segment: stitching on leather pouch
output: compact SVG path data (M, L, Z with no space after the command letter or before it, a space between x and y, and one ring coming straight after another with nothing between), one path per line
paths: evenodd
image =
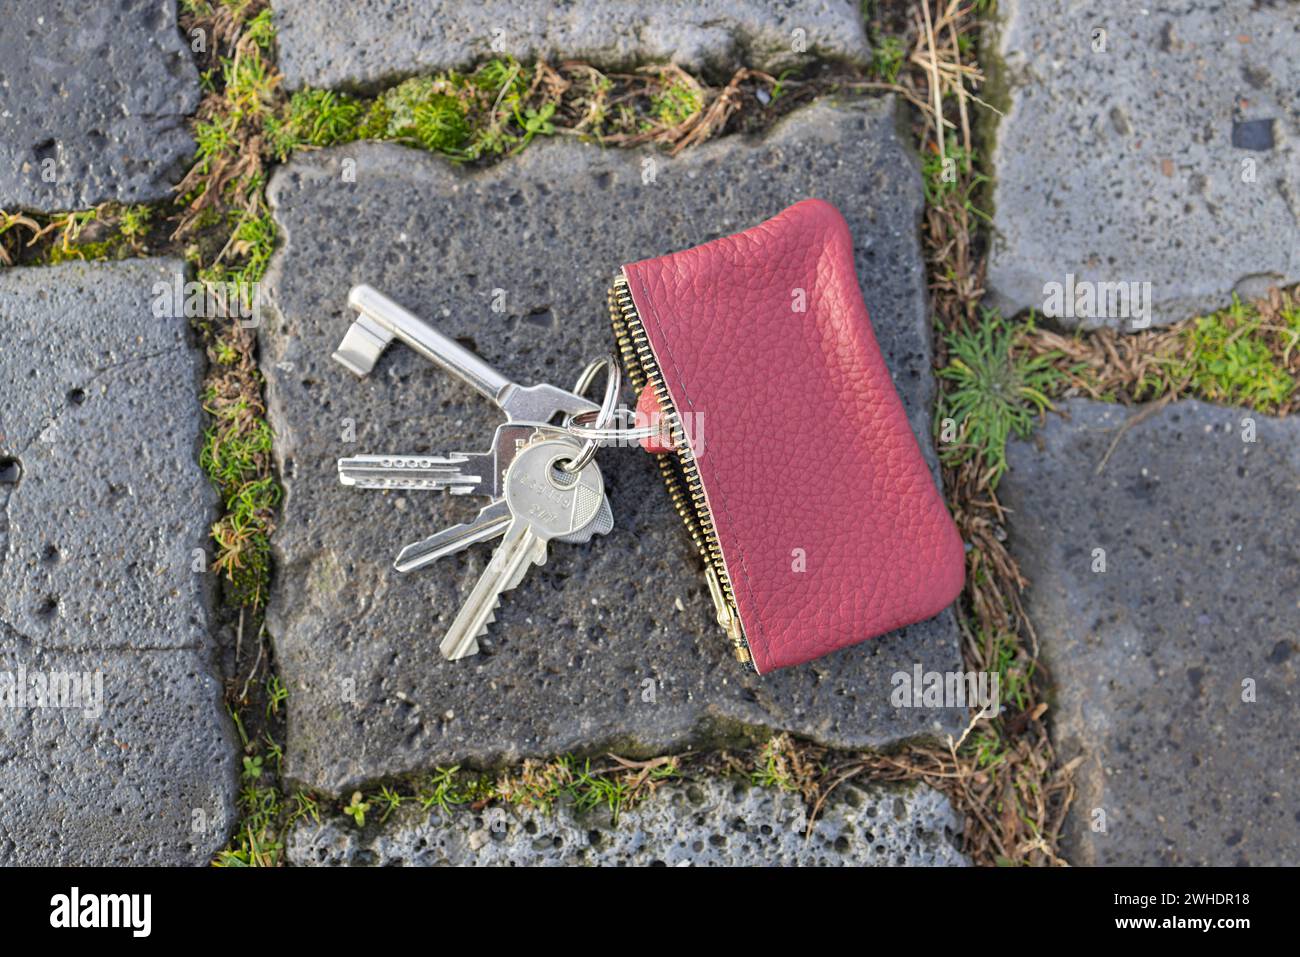
M662 331L663 325L658 315L655 305L642 280L638 279L637 283L641 290L643 300L647 305L681 386L682 394L693 413L695 412L694 401L686 384L686 380L676 359L669 341ZM757 603L753 596L754 588L748 569L743 550L737 541L735 550L745 581L746 588L751 592L751 602ZM727 516L728 522L734 525L726 499L725 489L718 489L718 500ZM758 636L763 640L764 652L768 651L764 632L764 625L761 616L757 616Z

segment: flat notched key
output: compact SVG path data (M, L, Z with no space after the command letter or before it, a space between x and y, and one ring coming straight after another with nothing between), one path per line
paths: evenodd
M504 533L510 522L509 507L503 499L497 499L484 506L474 520L446 528L418 542L405 546L396 557L395 568L402 573L422 568L446 556L457 553L474 544L490 540Z
M338 459L339 478L342 484L366 488L412 490L445 489L454 494L476 493L499 499L504 475L519 449L533 441L563 433L551 427L534 423L505 423L496 429L490 450L483 453L454 453L448 456L388 455L363 455Z
M545 563L548 540L578 532L599 516L605 501L603 480L594 461L573 476L556 472L557 464L578 454L581 446L570 439L555 439L532 444L520 452L506 474L505 495L511 518L501 542L440 644L440 652L450 661L478 653L478 641L494 618L501 594L517 585L532 565Z

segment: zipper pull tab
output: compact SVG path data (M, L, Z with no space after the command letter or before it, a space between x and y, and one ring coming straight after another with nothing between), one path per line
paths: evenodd
M750 659L749 651L743 639L743 634L738 616L734 614L724 594L716 570L711 564L705 568L705 577L715 608L717 622L731 642L734 656L740 663L749 663Z

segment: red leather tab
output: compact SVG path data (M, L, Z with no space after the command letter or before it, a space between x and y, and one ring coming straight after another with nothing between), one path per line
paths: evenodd
M664 418L652 383L646 383L639 396L635 412L635 424L637 428L664 423ZM653 454L673 452L674 446L670 435L662 433L658 436L652 436L639 440L642 448Z
M807 200L750 230L678 253L625 266L630 290L677 412L697 418L709 440L696 450L699 474L755 665L760 672L801 663L935 615L953 601L964 584L964 548L915 439L874 335L855 273L852 240L842 215L823 200Z

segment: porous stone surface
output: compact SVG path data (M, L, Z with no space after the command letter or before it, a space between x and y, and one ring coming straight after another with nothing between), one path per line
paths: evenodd
M608 68L629 68L643 63L672 61L687 67L729 70L741 65L779 70L818 56L864 64L871 58L862 18L853 0L819 0L790 4L751 0L700 0L687 4L657 0L577 0L563 4L513 0L491 0L470 4L447 0L366 0L342 5L322 0L282 0L274 5L282 72L290 86L369 87L413 74L467 66L479 59L509 54L526 61L536 58L585 60Z
M226 842L235 822L235 745L228 731L219 683L209 674L208 652L189 649L145 650L94 650L94 636L86 636L87 649L43 650L0 622L0 865L206 865ZM47 685L75 676L91 697L76 698L71 706L37 705L31 689L34 674ZM29 688L24 703L11 696L21 677Z
M156 283L170 288L185 266L177 260L128 261L0 271L0 368L7 390L0 416L0 619L0 743L0 859L18 863L202 863L222 844L233 817L235 749L217 683L209 673L208 528L215 515L215 495L196 461L203 421L199 402L201 358L190 341L186 317L155 314ZM21 677L53 673L101 673L104 705L97 714L18 699Z
M176 260L143 260L114 264L70 264L56 267L8 270L0 274L0 367L8 384L0 437L0 457L17 461L21 476L17 484L0 484L4 523L0 528L0 618L42 647L197 647L206 639L206 576L190 571L197 558L204 559L215 496L196 459L203 418L199 400L200 355L191 342L186 318L155 318L152 309L155 282L169 287L185 267Z
M1185 0L1141 7L1116 0L1013 0L998 5L1003 17L996 47L1004 63L993 71L995 100L1005 90L1007 116L997 124L993 151L995 227L999 237L992 247L986 283L993 302L1008 314L1032 308L1042 311L1049 296L1048 283L1150 282L1151 322L1160 326L1228 303L1234 290L1248 298L1273 284L1300 281L1300 64L1300 22L1294 2L1255 4ZM1113 308L1060 319L1065 326L1134 328Z
M1081 864L1300 864L1300 682L1300 512L1300 422L1190 401L1177 402L1141 420L1141 411L1074 399L1029 442L1011 443L999 497L1010 510L1012 551L1029 576L1028 605L1054 685L1053 731L1061 761L1083 758L1074 775L1078 789L1063 840L1068 859Z
M606 807L581 812L566 804L547 814L534 809L494 806L478 811L459 809L406 813L386 824L361 831L346 817L299 824L289 837L287 857L295 865L422 866L967 866L969 861L959 849L962 823L945 796L927 786L840 785L820 812L807 836L808 812L798 794L717 779L664 786L614 821Z
M178 26L175 0L104 0L90 4L69 0L5 0L0 38L0 209L56 210L85 208L109 200L133 204L164 198L182 175L195 146L185 124L198 105L200 94L198 74Z
M397 574L390 564L401 545L474 516L481 501L426 492L380 492L339 486L335 459L357 453L430 453L484 448L502 415L491 404L400 344L392 345L368 378L358 380L330 357L351 322L346 293L356 282L374 285L519 380L570 384L587 362L613 347L605 297L620 264L698 244L752 226L809 195L830 200L844 212L853 231L857 266L872 321L921 443L929 451L932 383L924 275L916 231L923 197L915 160L895 134L895 103L875 100L838 106L824 103L797 111L762 139L725 138L670 159L661 153L596 149L563 140L535 144L510 163L472 173L431 155L390 144L356 144L302 156L275 173L268 194L285 241L268 275L269 317L261 329L261 354L286 501L274 541L278 569L267 615L278 663L291 694L285 772L291 779L335 794L372 779L445 763L493 764L577 749L615 746L629 755L731 740L756 727L785 728L835 746L884 745L917 736L957 733L966 721L961 709L894 708L889 701L895 672L960 670L959 639L951 612L818 661L758 678L733 661L715 619L700 565L652 461L635 449L609 450L600 459L617 527L585 547L559 544L502 602L479 656L453 663L442 661L436 646L492 553L482 545L413 574Z

